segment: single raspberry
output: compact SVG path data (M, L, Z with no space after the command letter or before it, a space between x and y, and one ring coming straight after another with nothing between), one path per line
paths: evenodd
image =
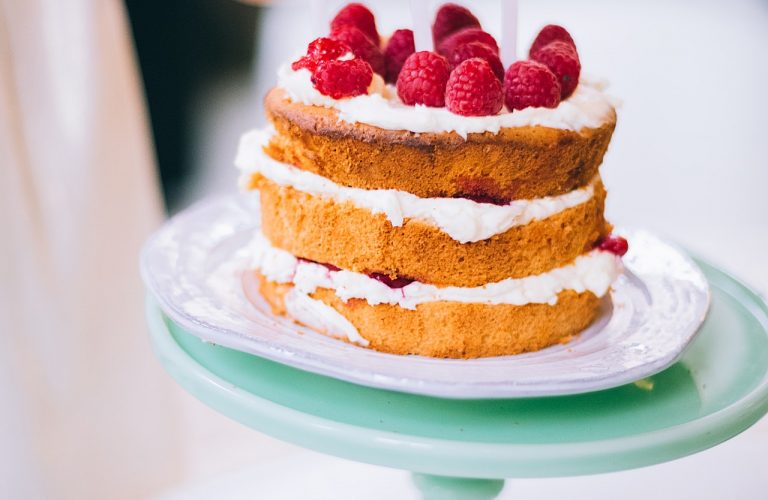
M388 275L380 273L372 273L368 275L374 279L386 285L391 288L395 289L399 289L404 287L414 282L415 280L409 278L401 277L392 278Z
M533 59L545 65L555 74L561 87L561 99L565 99L573 93L578 84L581 66L575 48L567 43L560 41L554 41L549 44L539 49L535 54Z
M488 33L478 28L465 28L450 35L443 40L437 47L437 52L442 55L447 56L453 52L458 46L473 42L479 42L489 46L492 50L498 54L499 48L495 39Z
M345 60L333 60L320 63L313 74L311 80L315 88L321 93L334 99L338 99L366 94L373 77L373 73L369 64L360 58Z
M371 41L378 45L380 40L376 25L374 16L368 8L359 3L350 3L340 10L336 15L331 22L331 31L341 26L350 25L355 27L362 31Z
M375 43L359 29L350 25L342 25L333 29L330 34L330 38L343 43L347 45L355 55L369 63L374 71L379 74L384 74L385 67L384 62L384 57L377 43Z
M520 60L512 64L508 69L505 75L504 84L505 104L509 110L519 110L529 107L542 107L555 108L560 102L560 87L554 74L544 65L536 61Z
M628 249L628 243L626 239L620 236L610 235L598 242L598 247L600 250L607 251L614 254L619 256L623 256L627 253Z
M402 67L406 59L415 52L414 36L412 30L406 29L399 29L393 33L388 42L384 53L386 69L385 79L389 83L395 83Z
M497 53L489 46L479 42L471 42L456 47L447 58L450 66L452 70L461 63L466 60L472 58L480 58L486 60L490 65L494 73L501 82L504 77L504 68Z
M536 52L543 47L554 41L561 41L570 44L576 50L575 44L571 36L566 29L558 25L547 25L540 31L534 40L529 51L529 58L534 59Z
M411 105L419 104L431 107L443 107L445 103L445 89L450 72L448 64L445 58L433 52L421 51L413 54L408 57L403 65L396 84L398 95L404 104Z
M451 73L446 86L446 106L451 112L465 116L482 116L493 115L499 112L503 105L503 91L501 82L494 73L490 65L486 60L478 58L471 58L459 64Z
M341 42L326 37L322 37L316 39L309 44L307 50L306 55L292 63L291 67L295 71L302 68L307 68L310 72L314 72L318 64L325 61L336 59L351 51L347 45Z
M432 30L434 45L436 47L449 35L463 28L482 28L479 20L465 7L452 3L448 3L441 6L436 15Z

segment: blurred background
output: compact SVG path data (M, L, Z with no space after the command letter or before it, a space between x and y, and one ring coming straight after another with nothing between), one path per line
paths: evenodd
M288 498L293 499L416 498L405 473L327 457L264 437L211 411L175 386L152 356L142 317L143 289L137 273L139 246L167 216L205 197L235 192L237 173L232 164L240 133L263 124L261 97L274 82L277 66L302 51L346 1L325 1L321 18L309 16L311 1L237 2L230 0L72 0L0 0L0 253L2 277L0 288L0 498ZM616 225L648 228L729 271L764 293L768 288L768 196L768 143L766 139L768 7L766 0L692 1L521 0L518 43L523 54L540 26L553 22L568 27L578 46L584 73L610 81L609 93L621 100L619 123L602 170L609 193L607 214ZM760 499L768 488L768 421L764 421L723 445L688 458L640 470L578 478L510 481L505 498L627 498ZM382 34L411 24L407 0L369 0ZM490 33L499 34L499 0L466 1Z

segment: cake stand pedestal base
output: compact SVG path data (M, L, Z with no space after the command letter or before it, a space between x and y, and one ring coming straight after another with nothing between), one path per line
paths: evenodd
M504 487L504 480L480 479L450 477L413 473L412 477L424 500L490 500L496 498Z
M689 455L723 442L751 426L768 411L768 306L756 295L728 275L705 263L699 262L712 287L712 308L701 332L677 364L640 382L598 392L569 396L498 400L452 400L374 389L295 369L275 362L204 342L166 317L151 297L147 302L147 314L153 346L164 367L183 388L214 409L264 434L330 455L414 472L414 481L426 499L490 499L499 494L505 482L498 478L571 476L623 470L654 464Z

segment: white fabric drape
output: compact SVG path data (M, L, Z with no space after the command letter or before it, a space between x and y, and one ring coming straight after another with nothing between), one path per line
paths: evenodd
M0 0L0 303L0 498L30 498L99 499L141 498L177 480L181 472L180 439L171 383L151 354L142 314L143 291L138 272L138 252L148 233L160 223L162 215L146 114L125 11L119 0Z

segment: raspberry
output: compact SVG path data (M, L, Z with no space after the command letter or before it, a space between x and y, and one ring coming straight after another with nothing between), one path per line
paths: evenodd
M339 271L342 269L332 264L319 262L313 260L307 259L301 257L297 257L298 260L303 262L321 265L325 267L330 271L334 272Z
M600 250L607 251L614 254L619 256L623 256L627 253L628 249L628 243L626 239L620 236L610 235L599 242L597 246Z
M457 197L467 199L473 201L477 203L482 203L491 204L499 206L504 206L509 204L510 200L504 200L487 195L464 195L460 196L454 196Z
M508 186L504 189L495 181L488 178L479 173L480 176L461 176L455 179L456 183L456 192L453 197L468 199L480 203L485 203L497 205L507 205L515 198L514 193L514 186Z
M384 74L384 57L376 43L375 43L359 29L350 25L342 25L332 29L329 37L347 45L355 55L369 63L374 71L379 74Z
M494 73L501 82L504 77L504 68L497 53L489 46L479 42L471 42L466 44L457 46L447 58L452 70L463 61L472 58L480 58L486 60L490 65Z
M575 44L570 34L563 27L556 25L546 25L539 33L534 40L529 51L529 58L534 59L536 52L543 47L554 41L561 41L573 46L574 50L576 50Z
M535 61L519 60L512 64L508 69L505 75L504 84L505 104L510 111L515 109L519 110L529 107L542 107L555 108L560 102L560 87L554 74L544 65Z
M471 58L459 64L450 75L446 87L446 105L451 112L465 116L480 116L493 115L499 112L503 105L503 92L501 83L494 73L490 65L486 60L478 58Z
M302 68L307 68L310 72L314 72L318 64L325 61L336 59L351 51L349 47L345 44L329 38L322 37L316 39L309 44L307 50L306 55L292 63L291 67L295 71Z
M421 51L411 55L406 59L396 83L398 95L404 104L411 105L419 104L431 107L443 107L445 103L445 90L450 71L445 58L433 52Z
M334 99L338 99L366 94L373 77L373 73L369 64L361 59L356 58L348 60L333 60L320 63L312 75L313 86L321 93Z
M415 52L414 36L412 30L406 29L399 29L393 33L388 42L384 53L386 69L385 77L388 83L395 83L402 67L406 59Z
M368 8L359 3L350 3L340 10L336 15L331 22L331 31L341 26L350 25L356 27L361 31L373 42L377 45L379 44L379 35L377 30L374 16Z
M562 41L554 41L538 50L534 55L533 59L545 65L555 74L561 87L561 99L565 99L571 95L576 88L578 84L581 66L578 56L574 47Z
M452 3L448 3L441 6L436 15L434 24L432 26L432 33L435 48L449 35L463 28L481 28L481 25L477 18L466 8Z
M488 45L494 52L498 54L499 48L495 39L488 33L478 28L465 28L450 35L443 40L437 47L437 52L442 55L446 56L453 52L455 48L461 45L473 42L479 42Z
M378 273L372 273L368 275L374 279L386 285L391 288L398 289L402 288L414 282L415 280L409 278L401 277L392 278L386 274Z

